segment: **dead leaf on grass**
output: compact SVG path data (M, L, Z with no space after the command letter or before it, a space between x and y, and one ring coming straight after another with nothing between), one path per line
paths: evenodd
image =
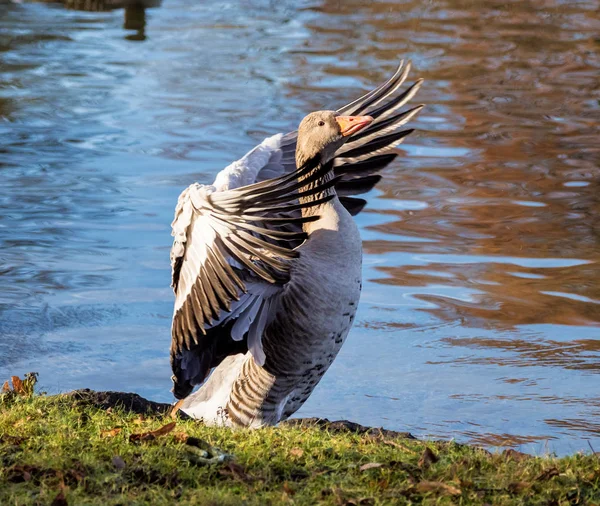
M112 437L114 437L120 433L121 433L122 429L123 428L117 427L116 428L105 430L101 430L99 435L103 438Z
M34 391L34 387L37 382L38 373L30 372L30 373L25 374L23 381L19 376L11 376L12 388L7 380L4 382L0 393L8 395L31 396Z
M420 481L416 486L416 490L423 493L432 492L445 495L459 495L462 493L461 490L454 486L446 484L441 482L427 481Z
M171 422L156 430L143 433L135 434L131 434L129 438L129 442L150 441L155 439L158 437L168 434L174 430L176 426L176 422Z
M439 457L428 447L426 447L423 453L418 462L419 467L426 468L430 466L430 465L439 461Z
M157 437L165 435L171 432L175 429L176 425L176 422L170 422L170 423L163 426L156 430L151 432L155 437Z
M17 376L11 376L11 381L13 386L12 389L15 393L19 395L23 395L25 392L23 381Z
M559 475L560 474L557 468L550 468L545 470L539 475L535 478L535 481L546 481L550 479Z
M360 471L365 471L371 469L379 468L383 466L383 464L374 462L370 463L368 463L361 466L359 468Z
M290 455L294 457L298 457L298 458L303 456L304 450L300 448L292 448L289 453L290 453Z
M190 437L187 433L183 432L178 432L173 434L173 438L174 438L176 442L181 443L187 444L187 443L190 438Z

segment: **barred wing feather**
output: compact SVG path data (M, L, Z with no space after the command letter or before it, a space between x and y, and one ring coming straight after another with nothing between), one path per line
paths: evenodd
M259 364L265 359L260 340L274 296L289 279L289 261L299 255L294 246L307 239L302 224L319 218L316 216L303 216L299 211L304 207L314 206L329 200L332 196L301 203L299 199L324 191L336 183L335 179L307 189L302 187L321 178L328 169L313 160L295 172L277 178L230 190L216 191L215 186L191 185L180 195L172 227L174 242L171 252L172 284L176 297L172 328L171 360L174 374L176 396L186 396L195 384L201 383L211 369L229 353L225 344L244 340Z

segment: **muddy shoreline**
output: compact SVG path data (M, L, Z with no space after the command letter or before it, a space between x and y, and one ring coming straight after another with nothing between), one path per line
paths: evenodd
M167 403L162 403L148 400L136 393L108 391L95 391L88 389L80 389L57 395L72 397L74 401L101 409L120 408L126 411L138 414L167 414L173 406ZM390 438L418 439L408 432L395 431L382 428L370 427L346 420L331 421L327 419L313 418L293 418L282 422L279 426L302 427L315 427L332 432L351 432L360 435L375 435ZM188 417L184 414L179 412L178 416Z

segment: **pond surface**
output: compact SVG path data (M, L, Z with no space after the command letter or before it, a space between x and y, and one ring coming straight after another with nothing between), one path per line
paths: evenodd
M356 324L336 362L298 415L343 418L431 437L454 438L487 446L509 446L536 453L600 450L600 152L599 131L600 13L598 2L502 1L232 1L227 3L168 0L142 18L134 12L77 12L53 4L0 4L0 378L38 370L42 387L51 393L83 387L134 391L156 400L170 401L169 332L173 298L169 285L170 224L178 193L191 182L211 182L215 174L266 136L294 129L305 112L340 106L389 76L400 58L413 59L413 76L427 79L417 100L428 105L414 123L417 130L401 147L401 157L385 171L383 182L369 196L369 207L357 217L364 242L364 288Z

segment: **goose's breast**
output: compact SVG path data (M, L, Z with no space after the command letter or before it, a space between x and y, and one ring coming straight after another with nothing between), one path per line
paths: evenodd
M311 231L310 238L300 249L300 257L293 266L291 279L281 297L281 302L274 321L267 330L263 339L267 360L267 365L275 374L304 375L315 368L322 373L332 362L343 343L353 323L361 291L362 246L356 225L350 216L343 210L336 217L335 227L324 227Z

